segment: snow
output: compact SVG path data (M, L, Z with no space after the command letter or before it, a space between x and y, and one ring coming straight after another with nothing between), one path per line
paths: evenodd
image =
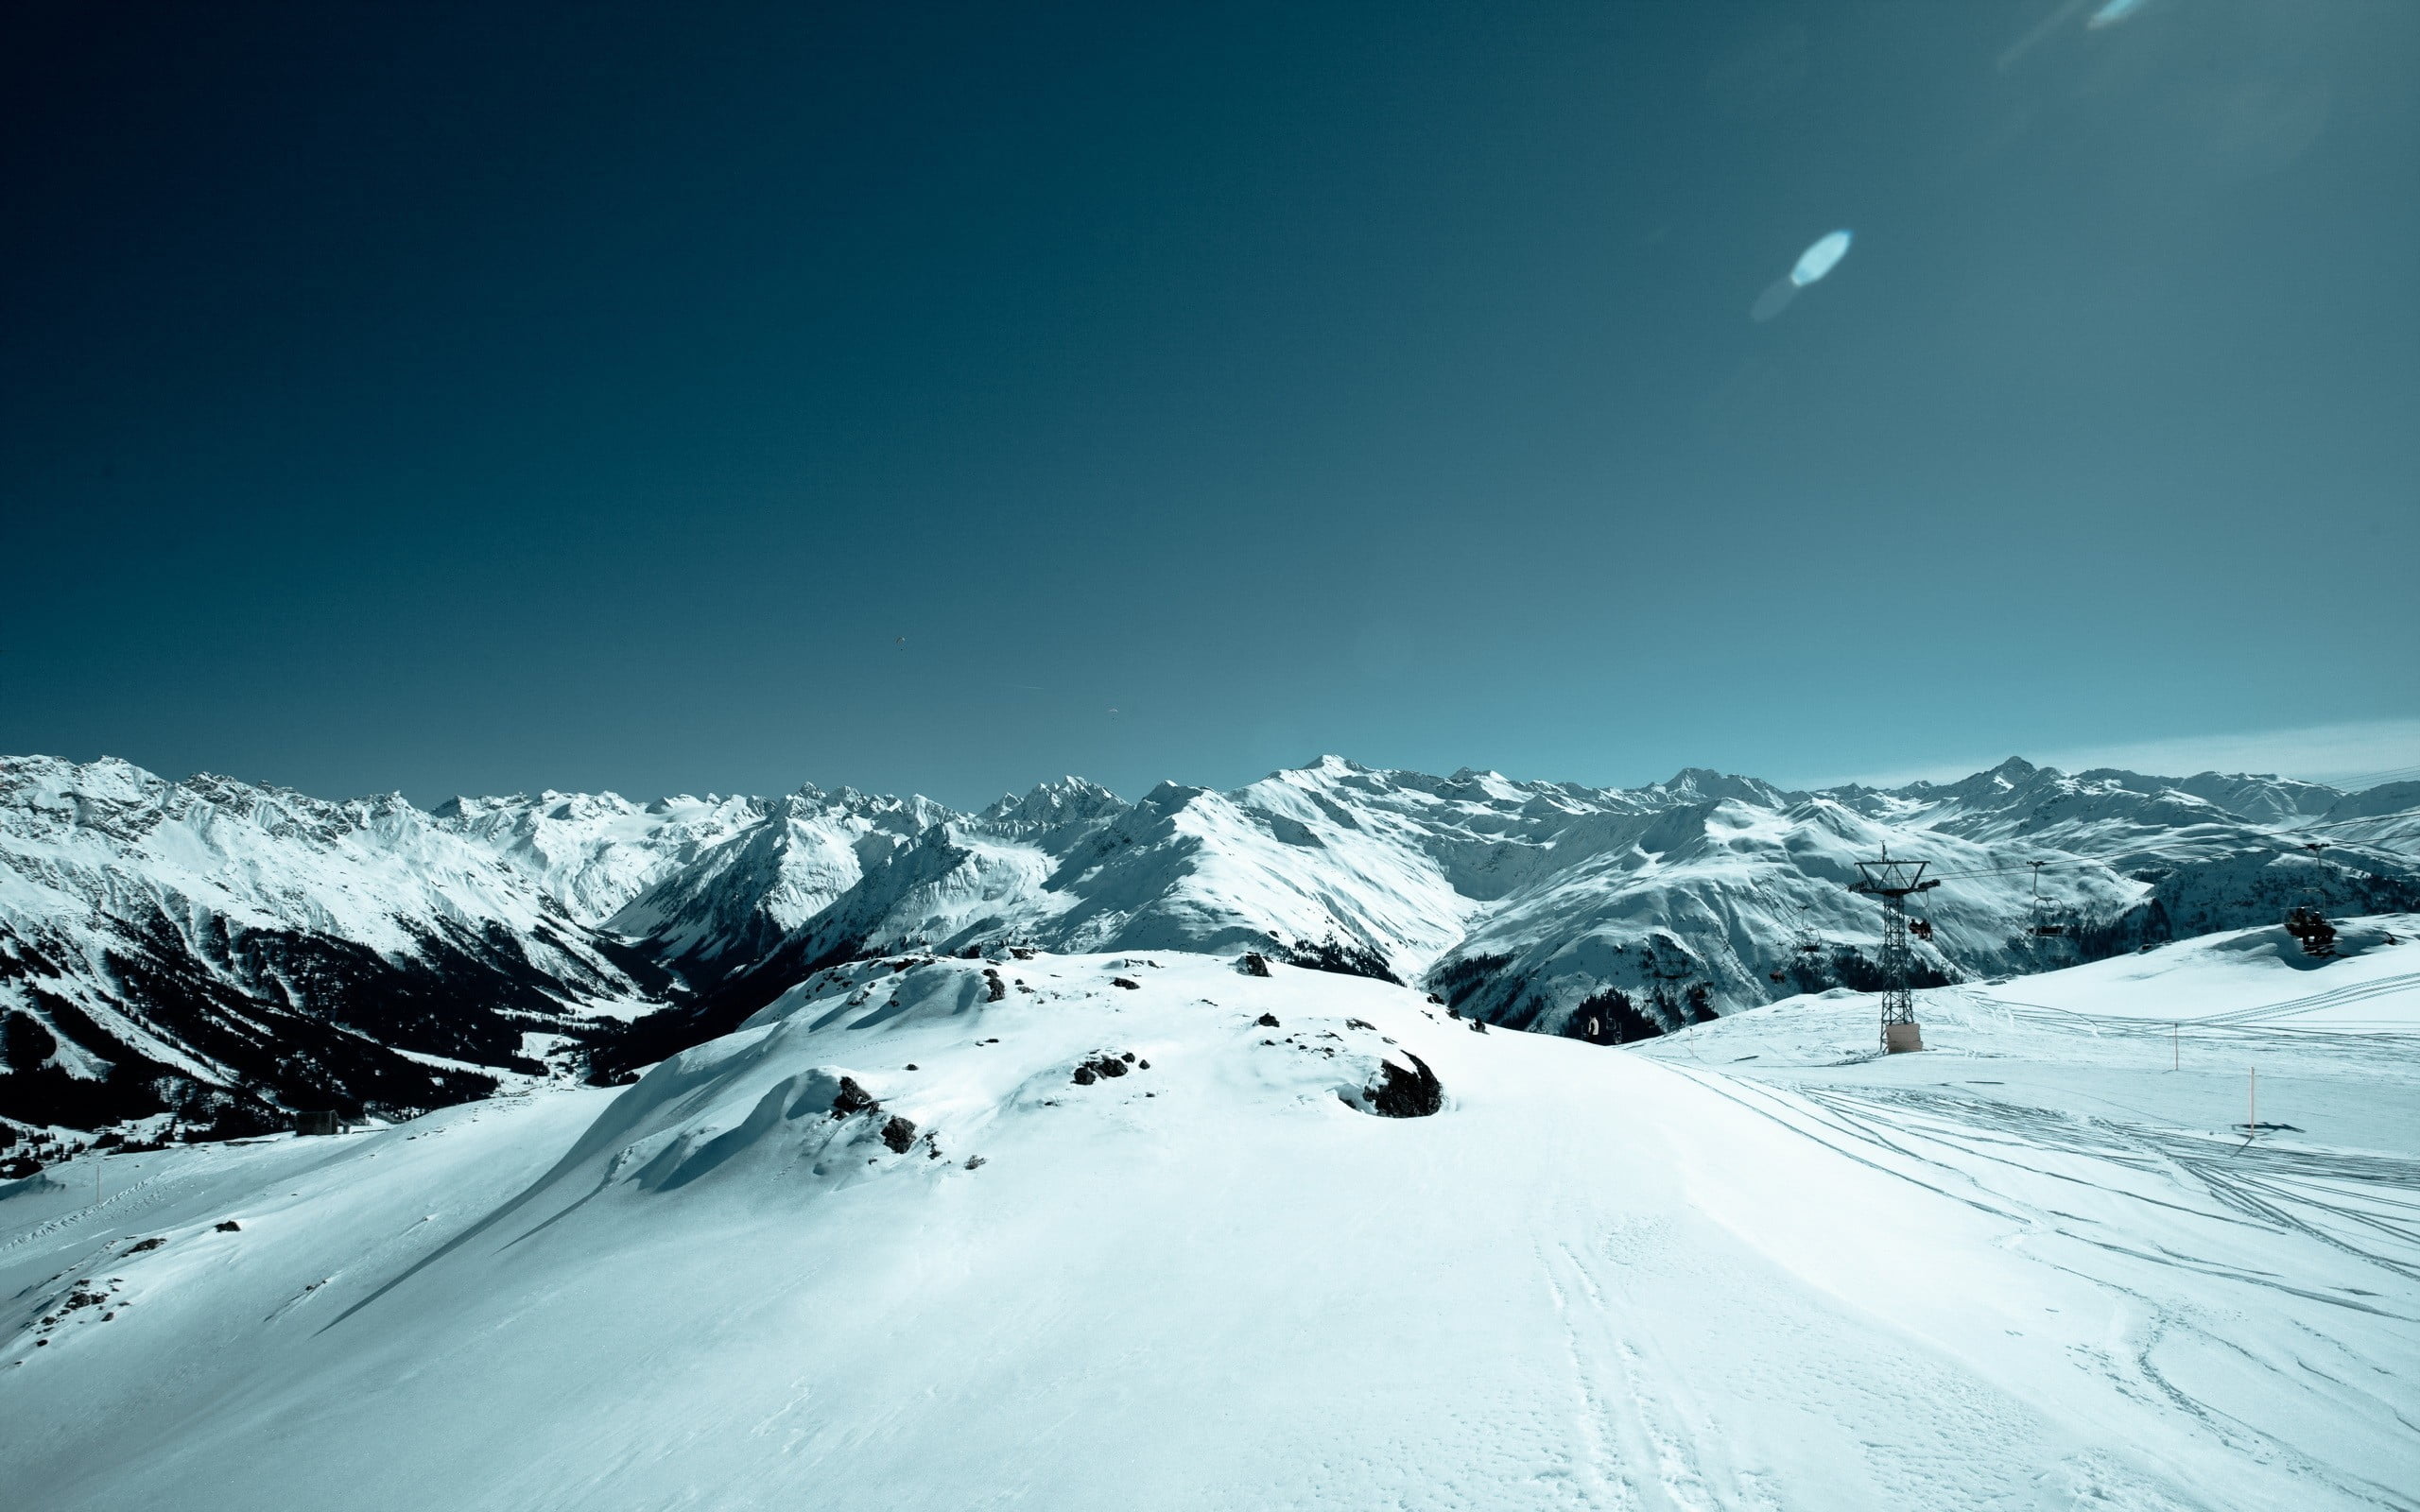
M173 784L122 762L104 760L80 766L45 758L8 758L0 766L0 920L60 926L101 913L114 919L164 919L190 936L216 923L331 935L393 956L413 955L422 944L414 925L501 927L531 939L549 936L579 954L581 969L614 981L620 974L555 928L562 915L526 888L519 875L394 795L336 803L203 774Z
M1254 979L1217 955L1151 952L861 962L802 981L735 1034L674 1057L625 1090L540 1089L368 1133L112 1157L97 1211L87 1179L0 1196L0 1485L43 1509L334 1503L356 1507L547 1507L2303 1508L2411 1506L2420 1406L2420 1244L2409 1217L2419 1169L2420 919L2348 924L2348 957L2314 964L2271 928L1919 999L1928 1053L1877 1059L1871 998L1794 998L1629 1050L1469 1026L1412 989L1282 967ZM1436 1117L1381 1119L1357 1095L1416 1056L1445 1090ZM2230 1130L2247 1057L2293 1131ZM1130 1071L1078 1086L1075 1065L1129 1053ZM833 1118L844 1076L883 1106ZM894 1115L916 1125L904 1154L881 1138ZM60 1314L81 1285L110 1299Z
M245 1020L330 1010L299 977L353 982L352 1019L372 1020L382 990L356 946L458 1018L508 994L557 1031L731 989L744 1011L802 965L860 954L1018 940L1065 952L1334 949L1407 982L1450 983L1468 1010L1517 1027L1560 1028L1593 996L1618 989L1668 1024L1683 980L1719 1012L1781 1000L1876 939L1876 909L1846 889L1856 860L1881 851L1927 858L1948 882L1927 898L1926 966L1952 981L2073 960L2028 933L2035 883L2102 949L2273 920L2297 902L2352 914L2410 907L2420 899L2420 787L2355 795L2273 776L2058 771L2014 759L1955 783L1800 793L1700 767L1634 789L1374 769L1332 755L1224 793L1168 782L1132 802L1072 777L965 815L929 800L806 787L779 798L681 797L640 805L609 793L456 799L426 815L392 796L334 803L207 775L171 783L120 762L0 761L0 1005L61 1028L47 1000L67 1002L101 1031L60 1065L96 1077L119 1048L216 1086L233 1079L219 1029L251 1045L245 1075L275 1057ZM433 1055L508 1044L521 1027L415 1046ZM337 1066L340 1091L367 1078Z
M614 794L564 794L548 790L535 797L485 798L455 797L432 812L439 821L492 849L531 877L573 917L586 924L600 925L683 863L766 819L769 805L757 799L677 796L641 807Z

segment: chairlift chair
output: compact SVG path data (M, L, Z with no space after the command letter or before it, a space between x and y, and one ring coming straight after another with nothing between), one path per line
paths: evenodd
M2030 904L2031 922L2027 932L2030 936L2039 939L2062 938L2069 933L2066 922L2056 916L2064 910L2056 898L2045 898L2040 891L2041 868L2051 863L2041 860L2027 862L2032 872L2032 890Z
M2331 844L2325 841L2304 841L2300 846L2309 856L2314 865L2314 877L2300 889L2300 900L2290 911L2284 924L2286 931L2299 941L2305 954L2323 959L2334 955L2337 932L2325 913L2325 893L2317 884L2318 868L2323 864L2323 853Z

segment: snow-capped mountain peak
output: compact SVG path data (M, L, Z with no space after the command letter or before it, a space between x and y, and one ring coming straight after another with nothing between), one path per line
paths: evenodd
M2160 778L2112 769L2069 774L2014 758L1953 783L1799 792L1699 766L1633 790L1522 780L1465 767L1443 778L1326 756L1226 791L1167 781L1132 803L1080 777L1056 779L967 815L933 801L805 785L780 797L680 796L641 804L609 792L456 798L424 814L394 795L333 802L206 774L172 783L123 762L15 758L0 765L0 1018L23 1016L36 1086L0 1113L92 1116L179 1100L220 1108L249 1081L269 1098L424 1104L462 1079L533 1067L525 1035L587 1041L605 1066L639 1064L740 1021L816 969L871 954L1025 945L1069 951L1245 951L1433 988L1467 1013L1534 1030L1651 1032L1804 990L1872 985L1875 904L1849 890L1858 858L1889 852L1930 861L1945 885L1926 897L1922 970L1929 981L2037 970L2170 936L2275 920L2298 902L2371 912L2420 902L2420 806L2257 776ZM369 1072L386 1045L447 1061L426 1073ZM299 1037L321 1047L298 1059L277 1043Z

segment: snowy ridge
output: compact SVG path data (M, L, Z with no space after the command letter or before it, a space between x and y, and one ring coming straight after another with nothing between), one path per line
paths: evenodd
M169 1110L193 1123L315 1103L406 1112L537 1073L544 1049L584 1040L618 1074L729 1029L819 969L863 956L1020 943L1063 952L1250 951L1439 989L1467 1014L1551 1033L1649 1034L1811 989L1871 988L1876 909L1845 889L1861 856L1918 855L1949 880L1924 899L1926 977L1943 982L2054 968L2184 936L2273 922L2298 902L2360 913L2420 905L2420 791L2354 795L2275 778L2057 772L2014 759L1955 783L1803 793L1695 767L1641 789L1595 789L1465 769L1441 778L1328 758L1225 792L1166 782L1133 802L1071 777L965 815L928 800L805 787L777 799L683 796L641 806L612 794L454 799L426 814L393 797L332 803L208 776L171 784L123 763L9 759L0 779L0 1022L9 1035L0 1117L85 1126Z
M660 883L616 910L606 927L650 941L661 954L687 970L710 972L729 963L747 964L769 951L785 935L803 926L949 812L925 799L871 798L847 789L831 796L810 786L767 805L755 825L667 868Z
M685 869L731 836L761 825L768 815L764 800L750 798L674 797L641 807L614 794L563 794L549 790L535 797L453 798L432 811L437 822L504 858L584 925L601 925L669 875Z

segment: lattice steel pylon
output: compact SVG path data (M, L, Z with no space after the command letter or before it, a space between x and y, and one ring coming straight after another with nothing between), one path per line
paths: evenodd
M1885 980L1881 994L1880 1040L1886 1054L1922 1049L1920 1035L1913 1015L1912 993L1909 984L1912 957L1904 902L1909 896L1939 886L1939 880L1922 877L1929 863L1890 858L1886 847L1879 860L1857 862L1861 879L1850 890L1877 898L1883 908L1883 930L1878 966Z

